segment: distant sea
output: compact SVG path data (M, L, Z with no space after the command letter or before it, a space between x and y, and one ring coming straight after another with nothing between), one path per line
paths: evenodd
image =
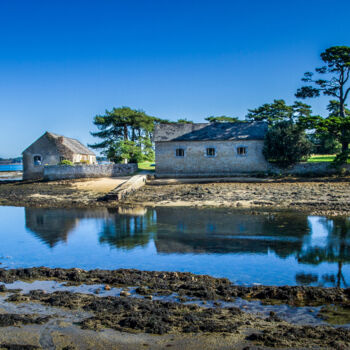
M0 172L15 171L22 171L23 169L23 165L21 164L0 164Z

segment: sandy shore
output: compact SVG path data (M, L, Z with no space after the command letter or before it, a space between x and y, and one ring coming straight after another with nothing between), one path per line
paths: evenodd
M88 207L105 205L105 203L98 202L98 199L129 179L129 177L119 177L117 178L108 178L88 179L70 180L46 182L39 182L22 181L7 183L0 182L0 205L19 206L50 207Z
M32 182L0 183L0 205L50 207L90 207L107 206L114 207L118 205L157 206L197 206L242 208L272 210L279 209L296 210L323 215L350 215L350 177L341 178L303 179L285 179L251 182L242 182L174 183L152 183L148 184L120 202L112 201L108 202L98 200L128 178L71 180L50 182Z

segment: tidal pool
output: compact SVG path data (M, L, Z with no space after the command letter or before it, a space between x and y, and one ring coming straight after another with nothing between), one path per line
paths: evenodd
M0 261L3 268L31 267L40 266L70 268L75 267L86 269L107 269L130 268L145 270L186 271L199 274L207 274L218 277L226 277L239 284L289 285L350 286L350 218L341 217L331 218L316 216L308 216L302 213L288 212L269 214L258 213L249 214L231 209L203 209L176 207L143 208L129 209L54 209L7 207L0 207Z

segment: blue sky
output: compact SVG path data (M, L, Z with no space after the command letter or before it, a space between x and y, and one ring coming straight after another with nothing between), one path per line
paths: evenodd
M300 79L304 72L320 65L319 54L328 47L335 45L350 45L350 1L332 0L255 1L155 0L134 1L100 0L71 1L0 0L0 157L16 156L46 130L77 138L86 143L95 141L88 133L94 129L92 118L106 109L123 105L145 110L148 114L169 119L187 118L198 122L211 115L228 115L243 118L249 109L281 97L291 104L295 100L294 93L301 84ZM327 99L309 100L316 113L324 114Z

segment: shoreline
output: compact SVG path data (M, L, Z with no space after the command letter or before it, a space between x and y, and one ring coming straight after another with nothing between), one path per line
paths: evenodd
M100 349L106 348L139 349L147 347L158 349L168 346L178 349L188 348L195 349L205 348L218 349L267 349L271 347L348 349L350 342L350 328L321 324L308 324L289 322L283 314L284 305L289 305L293 308L304 308L306 313L312 312L321 319L338 320L342 314L349 327L350 289L311 287L276 287L258 286L246 287L234 285L227 279L189 273L158 271L145 271L130 269L108 270L54 269L41 267L20 269L0 270L0 293L0 307L11 312L0 315L0 344L10 334L13 342L26 341L26 346L18 349L41 349L43 336L59 349L85 349L88 338L89 348ZM231 302L240 298L248 302L256 300L262 302L260 309L274 304L275 311L259 312L248 312L246 304L233 306ZM56 284L53 289L48 289L48 284L35 286L34 281L63 281L62 287ZM18 280L28 282L24 290L17 286L13 290L12 283ZM86 286L86 292L76 292L77 286ZM26 338L29 331L40 336ZM115 295L103 295L112 291Z
M305 212L313 215L342 216L350 215L350 176L341 178L293 179L280 179L261 182L220 182L198 183L158 184L148 183L144 186L124 199L119 201L114 200L108 201L101 200L113 187L113 180L117 186L119 179L86 179L45 182L34 182L24 181L0 183L0 206L22 206L48 208L96 208L100 207L115 208L121 206L137 207L176 206L187 206L201 208L229 208L272 211L288 210Z
M268 349L272 347L300 349L313 347L327 349L350 349L350 288L257 285L249 286L235 285L228 279L188 273L164 271L145 271L130 269L85 271L78 268L67 269L38 267L34 268L0 269L0 309L4 310L0 315L0 348L26 350L47 348L47 344L60 350L87 349L162 349L167 346L176 349ZM266 182L235 182L146 185L123 200L106 202L98 200L114 187L114 182L97 179L72 180L49 182L28 182L0 183L0 205L25 206L47 208L120 208L125 207L188 206L202 208L228 208L245 212L301 211L314 214L334 216L350 214L350 177L338 179L279 180ZM17 280L27 284L25 290L15 285ZM292 317L296 311L299 317Z

